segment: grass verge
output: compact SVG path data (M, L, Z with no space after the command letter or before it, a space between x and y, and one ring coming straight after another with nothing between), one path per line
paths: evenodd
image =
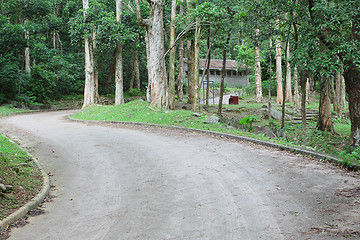
M41 190L42 184L42 176L40 171L27 152L18 147L18 145L12 142L7 138L0 134L0 183L8 186L6 192L0 195L0 221L12 213L25 204L37 194Z
M198 117L193 115L193 111L181 110L165 111L161 109L151 109L148 102L137 100L118 106L102 106L98 105L86 108L71 117L75 119L84 120L111 121L137 122L158 124L168 126L175 126L214 131L224 133L248 137L290 146L296 146L318 151L332 155L340 159L344 157L344 149L348 143L348 139L342 135L349 132L349 126L346 119L342 122L335 122L335 127L341 134L335 134L317 131L315 129L316 122L312 121L308 122L307 137L306 142L303 141L300 125L293 125L289 124L286 129L287 138L283 138L271 139L258 131L251 132L247 131L245 127L241 128L237 128L229 127L225 124L220 123L210 124L205 123L205 121L211 113L207 115L203 113ZM246 105L230 106L226 106L225 112L229 110L234 113L238 111L246 115L261 108L262 103L255 106L250 106ZM259 117L257 123L261 127L268 126L268 121ZM349 163L360 164L360 159L356 158L350 158Z
M26 109L14 108L13 106L9 105L5 106L0 106L0 117L8 116L11 115L15 114L20 113L30 112L31 111Z

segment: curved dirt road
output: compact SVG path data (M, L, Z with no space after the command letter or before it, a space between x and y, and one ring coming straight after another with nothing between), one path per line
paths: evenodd
M31 147L34 155L38 157L45 170L52 173L52 184L56 187L51 193L56 196L53 202L45 204L45 215L30 218L30 223L24 227L12 230L10 239L18 240L39 239L83 240L152 239L245 239L338 239L360 229L359 217L360 183L358 174L346 172L329 165L290 154L249 144L192 133L149 128L124 127L113 125L72 122L64 117L72 112L54 112L28 115L20 115L9 118L0 119L0 128L2 132L16 139L24 146Z

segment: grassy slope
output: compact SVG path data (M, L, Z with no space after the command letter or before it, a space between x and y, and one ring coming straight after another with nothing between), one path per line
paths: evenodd
M262 134L250 133L240 129L229 129L219 123L217 124L205 124L204 121L208 116L203 114L199 117L192 116L193 112L184 110L178 110L165 112L158 109L150 109L148 103L143 101L134 101L120 106L95 106L87 108L71 117L75 119L109 121L117 121L140 122L193 128L221 132L250 137L263 140L276 142L282 144L304 147L328 153L335 156L340 157L340 153L348 143L348 137L350 134L350 125L348 120L335 121L334 125L335 129L339 134L323 133L316 130L316 121L309 122L307 132L307 142L305 146L302 142L302 135L300 125L288 125L286 132L288 136L288 141L282 139L272 140L266 137ZM264 103L248 103L236 106L226 105L224 111L236 111L241 112L242 117L251 114L255 111L260 110ZM256 124L262 126L268 126L268 121L260 117ZM354 162L360 164L359 160L354 159ZM279 126L280 122L274 122ZM319 106L314 106L315 109Z
M0 183L13 186L13 190L6 193L6 197L0 197L0 221L12 213L17 209L28 202L32 198L40 191L42 184L42 176L40 172L37 168L31 157L16 144L10 141L7 138L0 134ZM0 116L6 116L23 111L11 108L1 106L0 109Z
M141 100L137 100L118 106L103 106L97 105L87 108L76 114L71 116L73 119L88 120L111 121L142 122L143 123L151 123L172 126L176 126L207 130L229 133L238 135L254 137L254 134L235 129L228 129L219 123L215 124L206 124L204 122L208 116L203 114L199 117L193 116L193 112L185 110L163 111L159 109L153 109L149 107L149 103Z

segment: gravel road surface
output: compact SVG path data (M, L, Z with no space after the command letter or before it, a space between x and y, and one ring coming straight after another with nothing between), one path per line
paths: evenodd
M256 145L189 132L111 124L92 124L70 121L66 117L71 111L21 115L0 119L0 131L11 137L32 151L47 172L51 174L53 202L43 204L45 214L29 218L29 225L12 230L10 240L30 240L49 239L53 240L142 239L146 240L179 239L247 240L260 239L339 239L348 236L360 237L360 174L342 170L329 164Z

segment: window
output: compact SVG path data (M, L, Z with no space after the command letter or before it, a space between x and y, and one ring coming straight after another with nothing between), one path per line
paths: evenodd
M210 70L210 75L214 75L214 70Z
M221 75L221 71L217 70L216 71L216 75Z

